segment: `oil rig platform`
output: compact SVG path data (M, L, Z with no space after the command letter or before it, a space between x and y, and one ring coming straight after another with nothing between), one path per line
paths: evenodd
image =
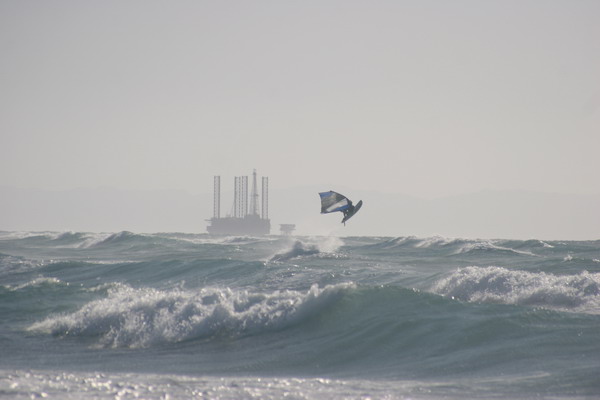
M220 209L221 197L221 181L220 176L214 176L214 196L213 219L207 220L211 223L207 227L208 233L218 235L248 235L252 236L267 235L270 233L270 221L268 215L268 177L262 177L262 190L261 196L259 196L257 186L257 177L256 170L253 170L252 185L250 197L250 202L248 202L248 176L235 177L234 182L234 202L232 214L222 218ZM260 197L260 214L259 211L259 199Z

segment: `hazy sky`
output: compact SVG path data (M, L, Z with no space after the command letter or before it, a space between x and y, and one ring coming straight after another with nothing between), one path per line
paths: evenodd
M212 175L220 174L227 183L236 175L250 175L253 168L270 177L272 187L324 184L324 191L337 186L431 197L486 190L528 190L563 193L600 193L600 0L438 1L44 1L0 1L0 185L48 189L111 187L121 189L181 189L194 193L212 191Z

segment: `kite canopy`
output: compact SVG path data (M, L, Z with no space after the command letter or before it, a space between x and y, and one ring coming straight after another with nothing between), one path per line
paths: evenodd
M333 191L323 192L319 193L321 200L321 213L328 213L347 210L353 203L346 197L338 193Z

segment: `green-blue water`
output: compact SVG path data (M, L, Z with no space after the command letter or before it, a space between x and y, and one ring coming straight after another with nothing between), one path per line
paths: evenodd
M0 232L0 397L25 398L44 395L56 398L283 398L403 398L424 399L505 398L600 398L600 241L522 241L431 238L321 237L215 237L186 234L117 234Z

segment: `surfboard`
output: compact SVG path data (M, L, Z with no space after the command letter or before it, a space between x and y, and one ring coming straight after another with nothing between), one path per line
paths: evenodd
M363 203L361 199L354 207L353 211L347 215L343 218L342 223L344 223L348 220L358 212L362 206Z

